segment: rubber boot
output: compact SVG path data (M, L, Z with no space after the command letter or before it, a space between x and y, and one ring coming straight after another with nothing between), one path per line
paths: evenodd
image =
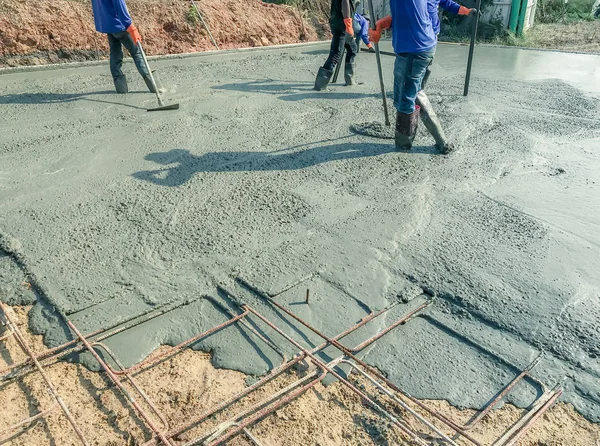
M454 150L454 145L448 141L440 122L427 96L422 89L417 95L416 101L420 108L422 121L429 133L434 137L438 150L445 154L449 153Z
M128 93L128 85L127 80L125 75L122 75L115 78L114 79L114 83L117 93L124 94Z
M419 120L420 108L417 104L413 112L408 114L406 113L397 112L395 134L395 145L397 150L409 150L412 148L412 144L416 135Z
M318 91L325 89L329 83L331 78L333 74L333 70L328 70L323 67L320 67L317 74L315 81L314 89Z
M151 77L148 75L149 76L144 76L143 78L147 86L148 90L152 93L156 93L156 90L152 81Z
M356 83L354 79L354 64L352 63L346 63L345 66L345 71L344 75L345 79L345 85L348 86L356 85Z

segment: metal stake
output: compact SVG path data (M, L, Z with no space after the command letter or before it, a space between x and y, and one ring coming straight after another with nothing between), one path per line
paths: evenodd
M479 20L479 16L481 9L481 0L477 0L477 15L475 23L472 31L470 44L469 51L467 69L465 80L464 90L463 95L468 96L471 73L472 63L474 52L475 41L477 36Z
M378 73L379 77L384 110L385 118L385 125L390 127L390 123L386 97L385 86L382 71L381 64L379 46L377 42L374 45L376 53L376 58L378 69ZM372 29L375 30L376 29L376 25L374 9L372 0L368 0L370 12L372 18L371 23ZM478 0L479 2L482 0Z

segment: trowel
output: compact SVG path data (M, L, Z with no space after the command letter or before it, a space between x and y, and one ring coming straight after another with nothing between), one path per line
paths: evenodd
M156 111L175 110L179 109L179 104L177 103L175 104L165 105L160 95L160 91L159 87L156 82L152 71L149 65L144 51L142 45L141 40L138 45L143 58L155 91L159 106L154 108L148 108L147 110L148 112L152 111Z

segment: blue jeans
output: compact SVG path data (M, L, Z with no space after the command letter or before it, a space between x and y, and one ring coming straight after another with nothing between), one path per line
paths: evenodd
M123 45L127 49L134 61L139 73L144 77L148 76L149 74L141 53L138 47L127 31L123 32L108 34L108 38L110 51L110 68L113 78L117 78L123 75L122 69L123 59Z
M435 53L435 49L430 51L419 53L407 53L397 54L394 69L394 105L398 112L409 114L414 112L416 97L421 88L421 84L427 68L433 59Z

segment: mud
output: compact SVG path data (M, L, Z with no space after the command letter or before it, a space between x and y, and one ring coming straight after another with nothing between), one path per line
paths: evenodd
M386 139L394 139L394 126L387 126L381 122L376 121L374 122L368 122L356 124L351 125L350 129L356 134Z
M446 399L461 407L480 407L542 350L546 353L535 374L549 384L565 383L565 400L591 420L600 421L598 335L600 324L598 261L600 214L597 149L600 133L597 57L493 48L478 52L468 99L461 96L467 48L458 46L440 46L428 94L449 135L461 148L453 157L439 157L431 137L420 130L411 153L396 153L391 142L353 134L351 124L383 119L378 84L369 82L350 88L333 84L327 92L312 92L314 77L327 52L326 44L308 47L155 62L170 101L181 103L180 111L149 115L144 109L156 101L128 63L131 95L114 95L107 66L2 75L0 87L0 234L8 243L0 260L3 290L12 302L30 302L18 285L27 282L40 290L30 325L52 346L70 337L59 321L67 317L86 333L162 305L189 301L188 305L107 341L127 365L137 362L161 344L174 344L227 319L240 302L248 302L308 347L321 341L275 310L255 291L267 292L328 335L336 335L370 312L404 300L392 312L344 341L353 346L376 332L422 302L421 289L437 297L432 307L361 354L417 397ZM193 346L213 353L213 365L259 375L296 350L262 326L277 345L274 349L245 327L231 327ZM362 53L357 60L359 80L377 79L374 57ZM540 391L528 381L509 400L523 407ZM392 58L383 58L387 86L391 88ZM232 292L234 299L219 290L219 284ZM303 303L309 288L310 304Z

